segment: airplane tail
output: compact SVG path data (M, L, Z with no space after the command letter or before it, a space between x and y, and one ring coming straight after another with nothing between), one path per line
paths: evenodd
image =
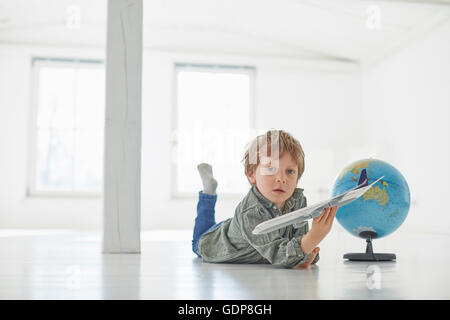
M357 187L354 189L358 189L363 187L368 186L368 182L366 169L363 169L361 172Z

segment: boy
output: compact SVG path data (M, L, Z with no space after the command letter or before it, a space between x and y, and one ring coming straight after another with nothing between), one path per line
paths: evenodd
M319 260L319 250L317 246L330 231L338 207L325 208L320 216L313 219L312 226L310 232L307 220L295 226L285 227L265 234L255 235L252 232L255 226L262 222L282 214L297 210L306 206L306 198L303 194L303 189L297 187L298 182L304 171L304 154L300 143L287 132L280 130L271 130L262 135L255 138L246 151L243 160L247 178L252 187L248 193L236 208L234 217L215 224L215 209L217 181L213 177L211 166L203 163L198 166L204 189L200 191L192 243L194 252L206 262L218 263L222 262L235 263L267 263L288 268L308 267Z

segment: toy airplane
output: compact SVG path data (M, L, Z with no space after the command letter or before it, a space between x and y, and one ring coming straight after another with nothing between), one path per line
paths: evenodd
M368 186L368 182L366 169L363 169L361 173L358 185L354 188L332 198L314 205L302 208L284 215L268 220L257 225L253 230L253 234L261 234L270 232L292 224L295 224L310 219L318 217L327 206L331 207L336 206L343 206L356 200L371 188L376 183L384 177L383 176Z

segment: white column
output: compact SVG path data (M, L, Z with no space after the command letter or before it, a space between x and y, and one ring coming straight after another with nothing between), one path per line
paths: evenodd
M107 44L106 61L106 112L104 162L104 196L103 253L140 253L140 186L141 164L141 88L143 5L142 0L108 0Z

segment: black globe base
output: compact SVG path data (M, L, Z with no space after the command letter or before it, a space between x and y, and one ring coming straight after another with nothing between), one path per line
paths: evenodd
M344 254L343 258L348 260L351 261L391 261L396 260L396 256L395 254L387 253L374 253L370 254L364 253L346 253L348 254Z
M344 254L343 258L352 261L389 261L396 260L396 255L392 253L373 253L372 239L376 238L378 236L376 232L370 231L363 231L358 235L365 239L367 244L365 253L350 253Z

